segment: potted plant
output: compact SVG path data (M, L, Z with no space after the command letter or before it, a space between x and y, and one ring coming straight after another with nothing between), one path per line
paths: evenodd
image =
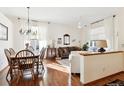
M88 51L89 46L88 45L89 43L88 42L84 44L82 48L83 51Z

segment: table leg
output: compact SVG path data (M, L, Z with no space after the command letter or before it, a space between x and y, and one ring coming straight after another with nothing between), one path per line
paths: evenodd
M39 63L37 61L37 74L39 74Z
M10 68L10 73L11 81L13 78L13 74L12 76L13 72L12 74L12 68Z

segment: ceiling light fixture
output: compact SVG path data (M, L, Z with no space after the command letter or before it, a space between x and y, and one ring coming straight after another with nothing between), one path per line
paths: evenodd
M78 28L81 29L82 27L82 26L81 22L78 22Z
M81 20L82 20L82 16L80 16L77 28L81 29L83 26Z
M27 35L31 33L30 22L29 15L29 11L30 7L27 7L28 12L26 13L28 14L27 19L27 26L23 27L21 27L21 29L19 31L20 34L23 35ZM18 18L19 20L21 19L19 18ZM26 24L25 23L25 25L26 25Z

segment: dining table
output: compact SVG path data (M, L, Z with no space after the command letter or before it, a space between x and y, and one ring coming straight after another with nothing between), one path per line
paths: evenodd
M25 59L34 58L35 60L36 68L37 74L39 74L39 70L38 72L39 66L39 59L40 53L38 52L33 54L36 54L33 56L24 56L16 57L16 54L14 54L10 56L11 64L15 64L16 60L19 59ZM13 78L12 75L12 67L10 67L10 74L11 78ZM17 62L17 64L18 64L18 63Z

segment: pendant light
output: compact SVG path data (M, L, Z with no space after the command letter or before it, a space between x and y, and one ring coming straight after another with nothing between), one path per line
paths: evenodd
M31 32L30 22L29 13L30 7L27 7L27 15L28 13L27 18L27 25L23 23L25 22L22 23L23 25L19 31L20 34L23 35L29 35ZM17 19L20 21L20 18Z

